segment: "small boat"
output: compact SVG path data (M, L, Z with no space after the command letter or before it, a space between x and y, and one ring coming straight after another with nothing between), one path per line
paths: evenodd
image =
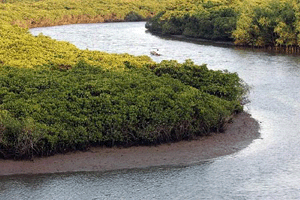
M162 54L160 54L155 51L151 51L150 54L156 56L160 56Z

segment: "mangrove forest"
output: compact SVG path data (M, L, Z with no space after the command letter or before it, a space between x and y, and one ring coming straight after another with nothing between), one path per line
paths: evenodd
M31 158L35 156L45 156L75 150L85 150L92 146L115 146L150 145L187 139L208 135L212 132L222 132L226 123L235 114L243 110L242 99L247 90L246 86L236 73L210 70L206 65L196 65L189 58L183 63L168 59L156 64L149 56L134 56L127 54L111 54L104 52L79 49L69 42L58 41L42 34L33 37L28 28L69 24L132 21L147 21L146 26L150 31L162 33L215 40L232 41L237 45L297 48L299 44L298 38L299 26L298 3L293 0L262 1L258 0L211 0L145 0L141 1L129 0L79 0L3 0L0 4L0 158Z

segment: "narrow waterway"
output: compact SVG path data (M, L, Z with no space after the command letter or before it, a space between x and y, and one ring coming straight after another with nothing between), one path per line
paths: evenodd
M249 97L250 103L246 104L246 109L261 125L261 138L253 141L251 145L239 152L195 165L182 167L161 167L142 169L105 172L97 172L10 176L0 177L0 199L158 199L300 199L300 75L300 56L278 54L259 51L243 50L225 45L202 42L179 41L160 37L147 33L143 22L130 23L83 24L31 29L32 34L36 35L41 32L55 39L69 41L82 49L98 50L114 53L127 53L135 55L150 55L150 51L158 50L161 56L152 56L153 60L158 62L162 60L177 60L181 62L189 58L198 64L206 63L209 68L237 72L242 79L251 86Z

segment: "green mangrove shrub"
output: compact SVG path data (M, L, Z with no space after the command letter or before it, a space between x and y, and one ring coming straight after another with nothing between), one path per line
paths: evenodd
M128 61L124 62L125 69L121 70L108 69L101 66L92 66L81 60L77 64L68 66L58 66L51 64L35 67L34 69L4 66L0 68L0 157L31 157L35 155L46 155L73 150L82 150L94 145L120 145L127 146L143 144L147 145L192 138L201 135L206 135L213 131L221 131L226 120L235 112L242 109L238 103L242 88L238 89L235 87L240 87L236 74L225 73L217 71L208 70L205 65L198 66L189 61L182 64L172 61L166 61L153 65L148 64L142 67Z
M215 1L217 2L209 1L195 1L193 2L189 2L185 5L173 7L159 13L155 16L148 20L145 26L149 31L161 33L167 35L182 35L186 36L214 40L232 40L232 32L236 29L237 13L234 8L233 4L230 4L226 1Z
M181 35L212 40L233 41L237 45L280 49L285 49L290 52L300 52L299 47L299 23L299 16L300 6L299 1L293 0L228 0L204 0L200 1L196 0L178 0L175 4L171 4L146 22L146 27L149 31L163 34L174 35Z

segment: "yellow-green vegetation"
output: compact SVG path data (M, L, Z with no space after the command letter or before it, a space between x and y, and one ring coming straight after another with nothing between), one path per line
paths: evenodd
M28 32L27 28L42 26L49 26L65 24L84 23L115 21L132 21L144 19L163 9L169 1L149 0L142 1L128 0L108 0L102 1L88 0L84 1L76 0L69 0L65 1L57 0L53 0L37 1L30 0L26 1L17 1L13 3L0 3L0 64L23 67L32 67L38 65L52 63L59 65L72 65L81 59L85 59L87 63L93 64L98 63L102 63L108 67L119 66L121 62L112 57L115 57L127 59L137 60L137 62L150 60L146 57L134 58L128 55L117 56L99 52L84 51L78 50L75 46L65 42L58 42L42 35L34 37Z
M236 45L243 45L255 47L299 47L300 43L300 37L299 33L300 29L299 10L300 3L296 0L200 0L183 0L159 13L153 18L149 20L146 26L150 31L157 32L164 34L176 34L200 38L216 40L230 40L234 41ZM291 50L300 50L297 48L291 48Z
M149 57L145 56L134 57L130 55L126 54L119 55L96 51L82 50L79 49L75 46L67 42L62 42L56 41L46 36L40 35L36 37L32 36L27 29L21 28L15 25L14 26L8 25L0 25L1 27L0 33L1 37L0 44L0 66L5 65L21 67L27 67L31 68L38 65L49 64L54 64L58 66L63 66L73 65L80 60L84 60L90 64L99 64L104 65L108 68L117 67L122 66L124 61L128 60L138 65L142 65L151 61Z
M174 0L142 0L144 1L136 0L64 0L66 1L58 0L43 0L39 1L29 0L23 1L16 1L13 3L8 3L0 4L0 8L1 14L0 19L25 27L49 26L65 24L84 23L93 23L109 21L121 21L125 19L131 21L144 19L151 16L157 12L163 10L169 2L176 1Z
M37 1L28 0L9 3L0 3L0 157L12 158L30 157L37 155L49 155L54 153L87 148L92 145L121 145L154 144L192 138L198 135L205 135L213 131L222 131L224 124L232 114L243 109L240 102L242 96L245 91L243 83L235 73L209 70L205 65L199 66L188 60L182 64L172 61L154 62L147 56L134 56L126 54L110 54L98 51L80 50L68 42L60 42L43 35L34 36L29 33L27 27L46 26L62 24L113 21L127 21L144 19L164 9L171 9L179 3L185 3L185 1L157 0L145 1L124 0L82 1L78 0L70 1L53 0Z

